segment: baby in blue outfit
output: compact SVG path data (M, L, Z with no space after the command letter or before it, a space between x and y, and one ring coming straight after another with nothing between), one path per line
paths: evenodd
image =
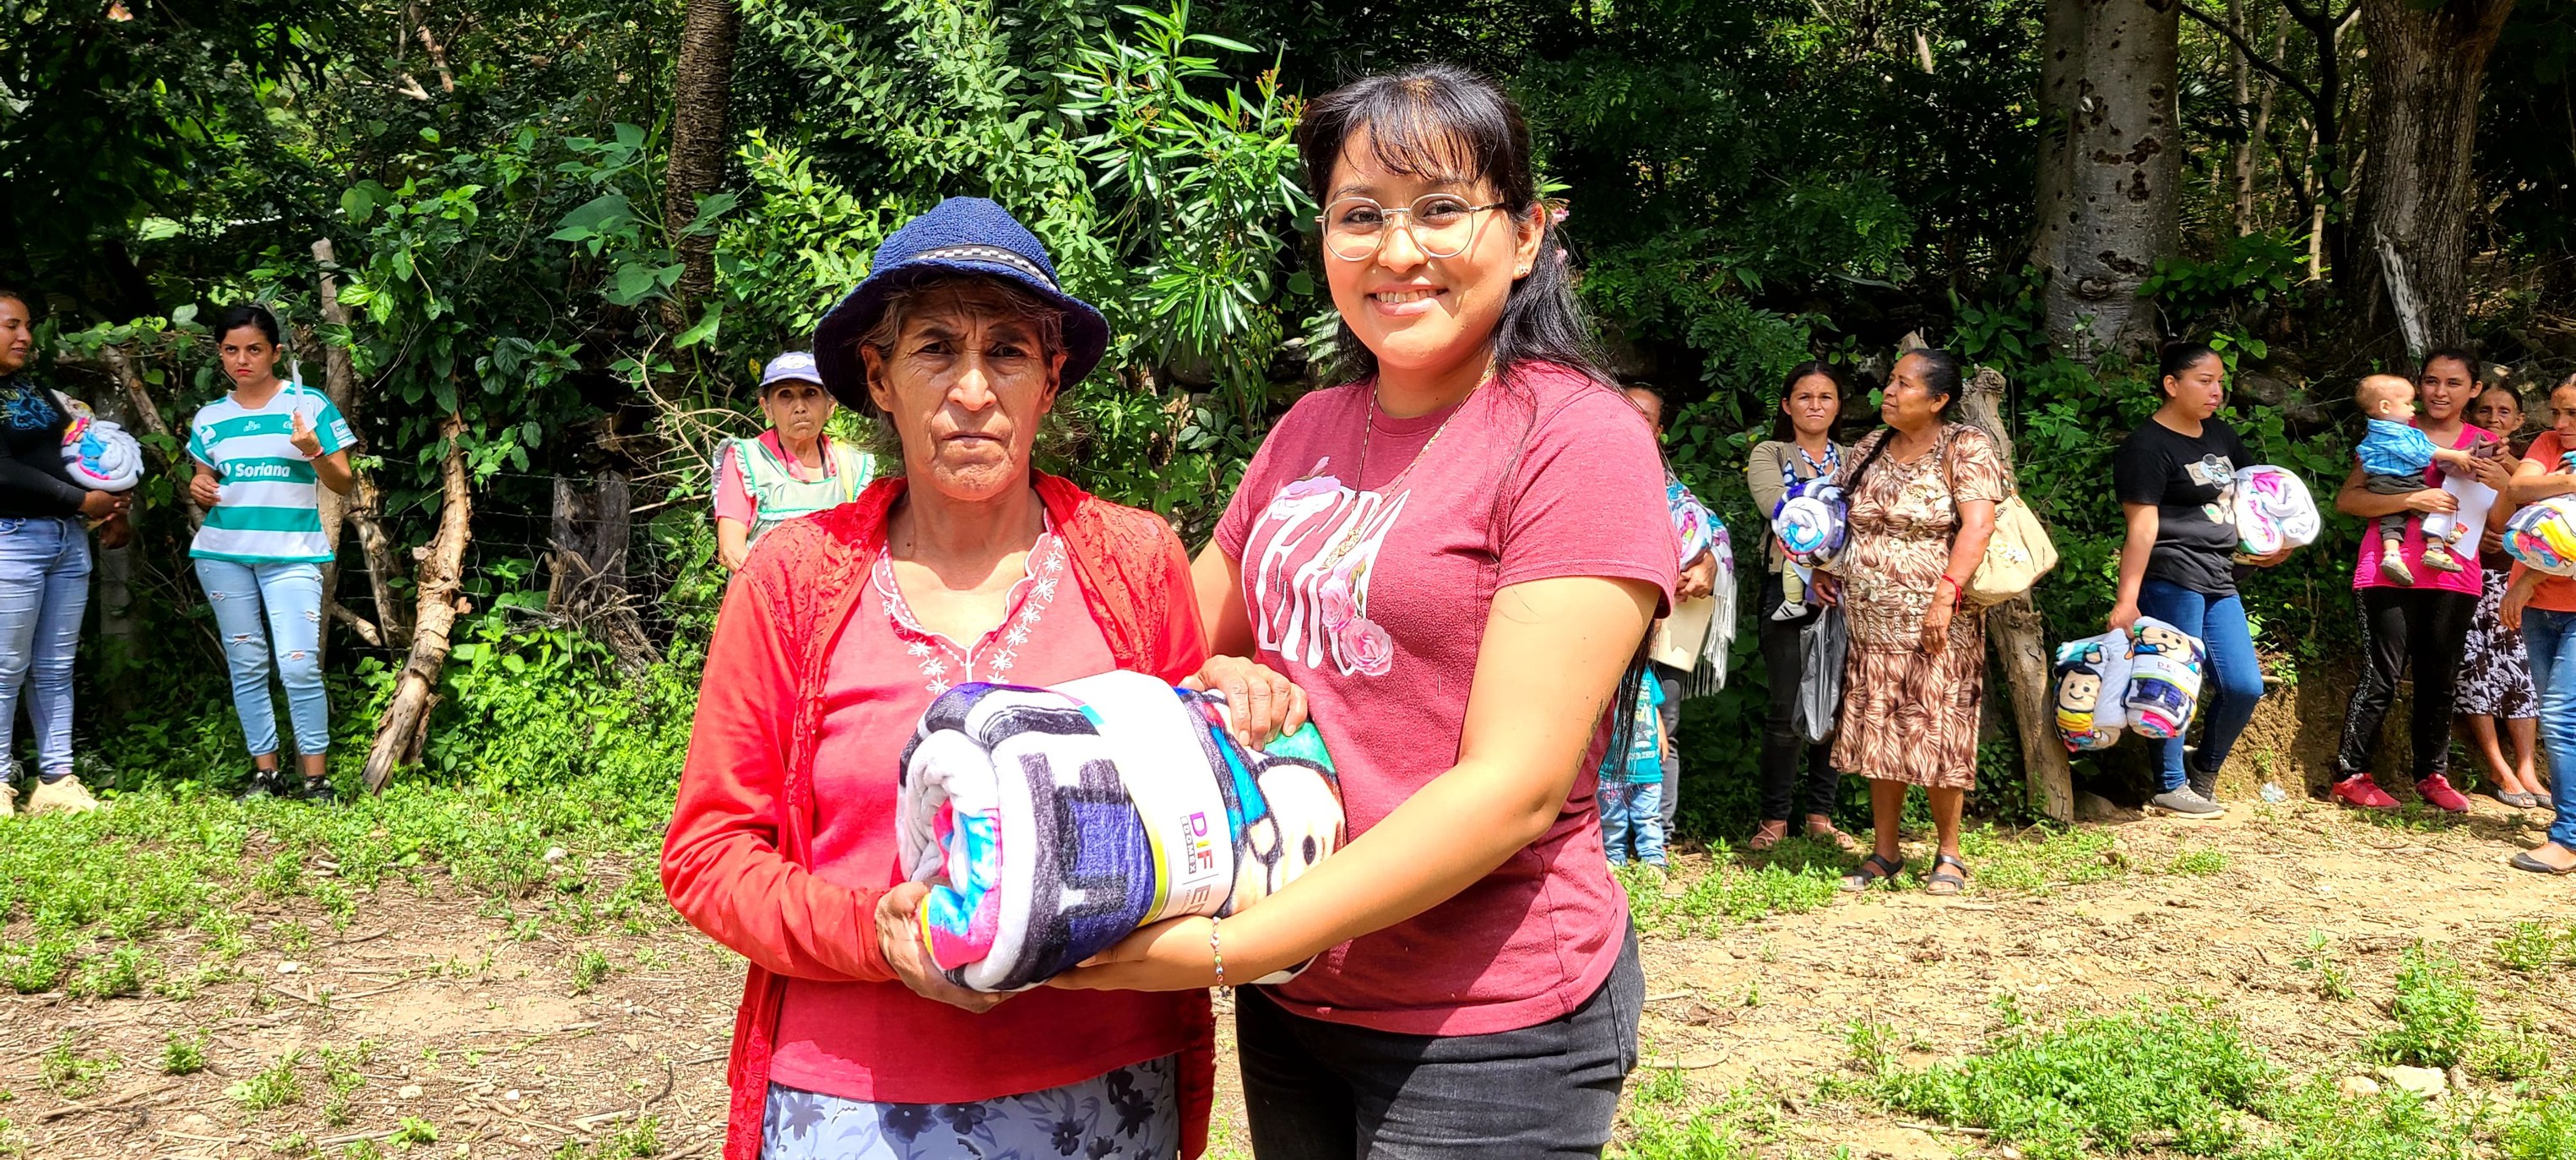
M2356 387L2355 402L2367 419L2368 431L2356 449L2368 492L2398 496L2425 489L2424 474L2436 461L2452 469L2467 470L2474 464L2471 451L2436 448L2424 432L2410 424L2415 415L2415 385L2395 375L2376 374L2364 377ZM2468 530L2460 521L2444 517L2438 525L2428 515L2421 562L2430 569L2453 574L2462 571L2455 549ZM2380 573L2402 585L2413 585L2416 579L2400 553L2411 512L2401 510L2378 518L2377 525L2381 546Z

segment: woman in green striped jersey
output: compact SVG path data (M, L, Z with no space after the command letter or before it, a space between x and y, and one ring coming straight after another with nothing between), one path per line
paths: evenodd
M195 568L214 613L230 672L236 709L255 768L250 792L329 801L333 793L327 777L328 711L320 664L322 605L321 565L333 557L319 517L320 486L346 495L355 484L347 453L356 440L348 422L324 394L277 377L280 331L274 315L257 305L230 307L217 324L222 364L236 385L229 395L201 409L192 421L188 449L196 467L189 493L207 515L190 548ZM272 665L286 689L303 777L298 785L281 777L279 740L269 682Z

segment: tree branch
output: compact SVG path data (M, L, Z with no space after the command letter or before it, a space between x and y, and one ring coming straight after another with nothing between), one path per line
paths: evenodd
M2322 106L2318 92L2260 53L2237 32L2226 23L2186 2L2180 7L2183 14L2221 34L2249 64L2302 97L2314 109ZM2284 0L2284 4L2294 4L2294 0Z

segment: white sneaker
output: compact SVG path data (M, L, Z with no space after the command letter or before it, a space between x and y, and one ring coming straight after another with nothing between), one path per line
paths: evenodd
M1810 609L1801 601L1784 601L1770 614L1770 619L1777 621L1785 621L1800 618L1807 614Z
M30 817L52 812L83 813L98 810L100 805L81 783L76 775L67 775L52 782L39 781L37 786L29 797L27 813Z

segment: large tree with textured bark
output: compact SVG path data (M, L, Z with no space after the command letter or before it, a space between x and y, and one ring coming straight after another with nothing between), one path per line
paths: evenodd
M671 135L665 194L665 221L684 266L668 320L675 330L684 326L693 307L713 286L713 235L683 233L696 216L697 198L720 190L729 154L728 117L733 66L741 16L736 0L687 0L674 84Z
M2051 339L2064 352L2088 359L2113 351L2144 353L2158 338L2154 307L2136 292L2157 261L2176 250L2183 146L2175 94L2181 0L2049 0L2045 13L2041 85L2045 114L2037 179L2039 210L2033 260L2047 273L2046 320Z
M2353 260L2339 272L2366 328L2395 331L2412 354L2465 341L2470 221L2477 203L2474 156L2480 93L2486 62L2512 9L2512 0L2362 0L2362 18L2371 88L2366 108L2367 158L2363 168Z

